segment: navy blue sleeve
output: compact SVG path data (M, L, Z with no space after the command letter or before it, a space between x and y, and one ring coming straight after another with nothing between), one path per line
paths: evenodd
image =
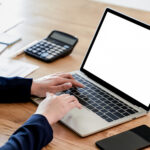
M53 139L53 131L50 125L47 120L44 116L38 114L34 114L29 118L27 122L25 122L23 126L18 129L9 139L8 141L4 146L0 147L0 150L40 150L46 145Z
M3 102L5 103L10 102L8 103L13 102L26 102L30 100L31 92L32 79L23 78L19 77L15 77L11 78L0 77L0 100L1 104Z

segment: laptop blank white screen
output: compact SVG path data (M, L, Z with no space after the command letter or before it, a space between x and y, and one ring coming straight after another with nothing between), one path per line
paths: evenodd
M122 18L108 12L101 27L99 32L95 41L88 57L83 68L103 80L125 93L147 106L149 106L150 102L150 30L128 21Z

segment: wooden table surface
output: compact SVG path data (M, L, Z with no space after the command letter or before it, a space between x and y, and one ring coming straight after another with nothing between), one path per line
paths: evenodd
M79 69L83 59L86 53L97 26L104 11L106 7L110 7L137 19L145 22L150 24L150 12L146 12L132 9L115 6L97 2L90 0L15 0L11 1L5 0L0 6L0 17L4 17L5 14L8 18L15 17L22 18L25 22L8 32L13 34L21 35L22 40L16 44L8 48L7 51L10 51L15 49L19 49L25 46L35 40L39 40L45 37L53 30L60 30L69 33L78 37L79 41L71 55L64 58L58 60L52 63L45 63L28 56L24 54L16 57L15 59L37 65L40 67L38 70L28 76L35 78L45 75L57 72L67 72ZM143 124L150 126L150 112L148 115L112 128L84 138L79 137L79 136L59 122L52 126L54 133L54 140L43 149L48 150L93 150L97 149L95 145L96 141L116 134ZM37 106L36 106L30 102L27 103L0 104L0 145L4 144L12 133L32 115L35 111Z

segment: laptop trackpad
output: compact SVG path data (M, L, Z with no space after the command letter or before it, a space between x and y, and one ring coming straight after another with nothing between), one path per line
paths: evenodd
M108 124L107 122L91 111L87 109L84 106L81 110L76 108L75 108L72 110L66 115L65 116L61 121L63 123L67 126L73 130L81 136L83 136L83 137L91 134L101 130L105 129Z

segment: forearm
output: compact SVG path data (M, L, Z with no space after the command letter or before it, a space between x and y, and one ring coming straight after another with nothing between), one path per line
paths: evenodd
M18 77L10 78L0 77L0 102L25 102L30 100L31 91L32 79L27 79Z
M52 129L47 120L44 116L36 114L37 115L34 115L21 127L11 136L6 144L0 148L0 150L41 150L41 148L48 144L53 138L53 133Z

